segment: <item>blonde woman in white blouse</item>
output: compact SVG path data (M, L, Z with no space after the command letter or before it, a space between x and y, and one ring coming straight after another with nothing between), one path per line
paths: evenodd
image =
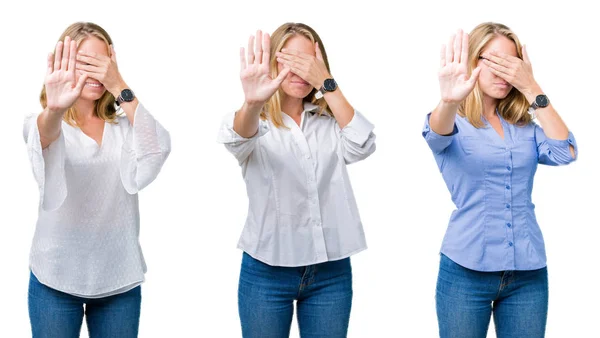
M141 298L140 285L143 281L146 268L139 242L139 214L137 193L155 179L170 151L170 138L168 133L138 101L119 73L111 39L104 29L92 23L75 23L66 29L59 40L54 53L48 56L48 69L40 100L44 111L25 118L24 135L35 178L40 190L39 215L30 255L29 311L33 337L79 337L84 311L90 337L137 337Z
M288 337L296 300L300 335L304 337L346 337L352 301L352 275L349 256L366 249L365 237L345 165L362 160L375 151L375 137L372 124L349 104L331 76L325 50L317 33L306 24L286 23L278 28L271 37L259 31L249 39L247 51L241 50L241 79L246 101L240 110L226 117L218 138L236 158L241 166L249 200L248 216L238 247L244 251L237 296L243 337Z

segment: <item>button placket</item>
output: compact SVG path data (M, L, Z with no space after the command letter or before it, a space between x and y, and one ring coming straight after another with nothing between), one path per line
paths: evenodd
M514 266L514 255L515 251L514 246L513 212L512 176L513 170L512 151L507 147L505 154L506 172L504 176L505 177L504 182L504 224L506 231L506 247L509 252L507 256L507 262L510 266Z

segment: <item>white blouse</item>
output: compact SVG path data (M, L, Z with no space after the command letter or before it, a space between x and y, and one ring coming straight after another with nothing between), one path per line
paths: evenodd
M24 125L24 135L34 175L40 191L39 214L30 254L30 268L39 281L54 289L77 296L89 298L100 298L128 291L143 282L146 267L139 242L139 213L137 193L155 179L170 152L170 135L142 105L138 103L133 128L125 115L119 116L117 124L105 123L101 146L78 128L71 126L63 121L59 138L42 151L37 121L39 113L26 117Z
M366 249L365 236L348 175L346 165L365 159L376 150L374 127L363 115L356 111L353 118L347 126L341 129L335 119L326 114L317 114L317 106L305 103L300 126L288 115L282 114L286 128L277 128L269 121L261 120L257 134L251 138L243 138L233 130L234 113L229 114L224 120L218 139L236 158L239 162L246 185L249 202L248 217L237 247L266 264L277 266L302 266L342 259Z

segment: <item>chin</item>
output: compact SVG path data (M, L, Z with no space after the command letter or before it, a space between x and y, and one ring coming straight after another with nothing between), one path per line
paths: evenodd
M100 99L104 94L104 92L100 93L95 92L93 93L86 93L85 91L81 93L80 99L81 99L89 101L96 101Z

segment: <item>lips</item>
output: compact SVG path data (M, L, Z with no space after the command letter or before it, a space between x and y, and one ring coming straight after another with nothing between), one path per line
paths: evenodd
M301 85L308 86L309 84L308 82L304 81L291 81L292 84Z

